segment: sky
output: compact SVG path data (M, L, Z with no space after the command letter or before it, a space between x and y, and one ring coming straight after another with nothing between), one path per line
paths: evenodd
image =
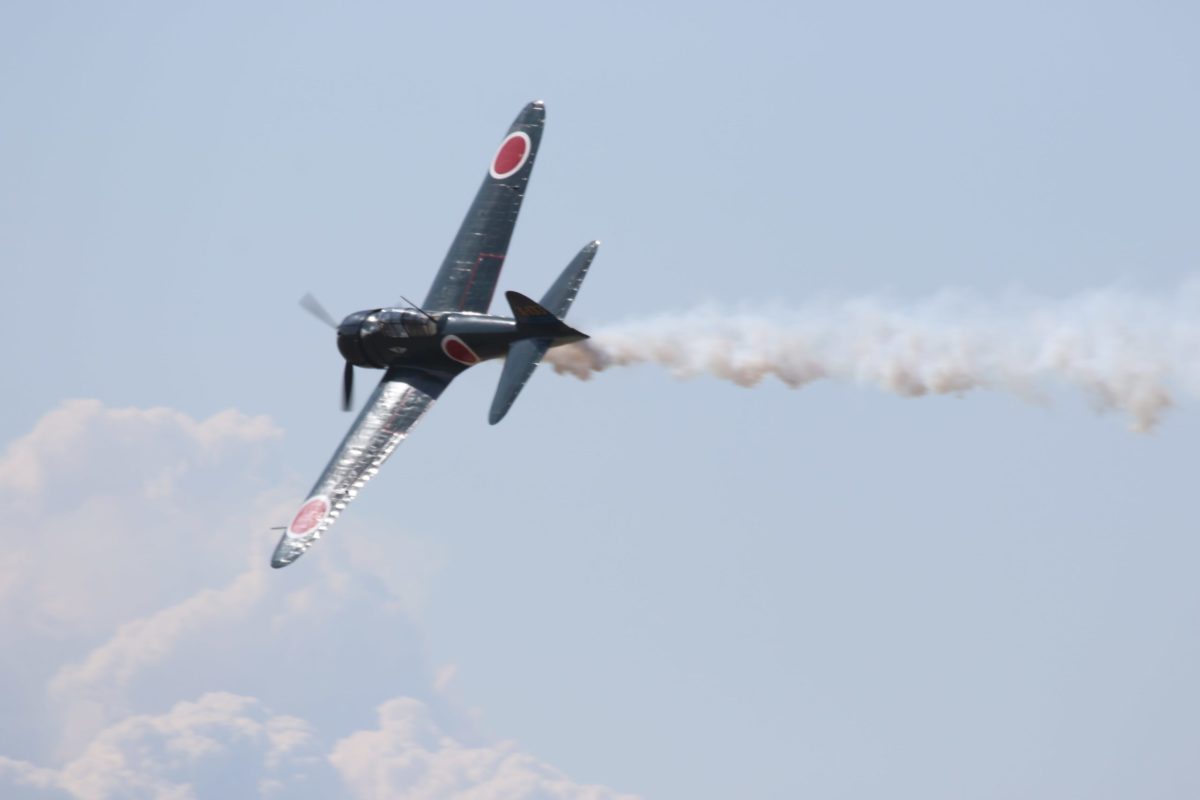
M622 798L1191 798L1200 794L1200 592L1194 485L1200 389L1200 63L1197 7L1174 2L458 4L0 3L0 267L8 303L0 322L6 393L0 431L0 796L23 798L195 797ZM336 315L423 296L499 141L522 105L543 99L548 126L499 287L538 296L586 241L604 242L569 319L593 338L606 368L581 380L543 365L500 426L485 421L500 368L486 363L458 378L337 526L292 567L270 570L271 547L352 419L338 410L341 364L331 333L296 306L310 290Z

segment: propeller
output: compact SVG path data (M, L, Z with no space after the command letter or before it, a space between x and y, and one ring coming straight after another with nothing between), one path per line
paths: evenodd
M307 293L299 300L300 306L318 319L336 330L339 326L335 319L311 293ZM347 411L351 410L353 395L354 368L352 363L347 360L344 367L342 391L342 410Z
M332 316L311 293L306 293L299 301L301 306L315 317L335 329L339 326L336 321Z
M350 361L346 361L343 376L342 411L350 411L352 406L353 392L354 368Z

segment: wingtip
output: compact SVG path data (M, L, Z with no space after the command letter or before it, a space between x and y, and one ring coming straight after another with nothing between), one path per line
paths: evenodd
M543 124L546 116L545 108L541 101L532 101L523 107L514 122L514 125L537 126Z
M297 544L289 539L287 534L285 533L280 540L272 554L271 561L271 567L275 569L280 569L289 565L294 562L304 553L305 547Z
M280 569L289 565L295 561L301 553L294 552L293 548L285 548L284 543L281 543L272 555L271 562L271 567L275 569Z

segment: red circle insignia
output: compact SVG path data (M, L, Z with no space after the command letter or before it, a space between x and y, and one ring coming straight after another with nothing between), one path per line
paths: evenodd
M496 179L502 179L510 176L520 170L527 160L531 149L531 141L528 135L520 130L508 135L497 150L489 171L491 176Z
M480 359L462 340L455 336L448 336L443 339L442 344L443 350L450 358L463 364L472 365L478 363Z
M329 509L329 502L325 497L317 496L306 501L296 514L286 533L292 536L305 536L318 526L328 513Z

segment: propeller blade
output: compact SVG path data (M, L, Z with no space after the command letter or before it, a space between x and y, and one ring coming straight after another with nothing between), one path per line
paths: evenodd
M351 410L353 391L354 368L352 362L346 361L344 370L343 379L342 407L343 411L347 411Z
M336 329L338 325L336 321L311 293L307 293L298 301L302 307L318 319L324 322L331 327Z

